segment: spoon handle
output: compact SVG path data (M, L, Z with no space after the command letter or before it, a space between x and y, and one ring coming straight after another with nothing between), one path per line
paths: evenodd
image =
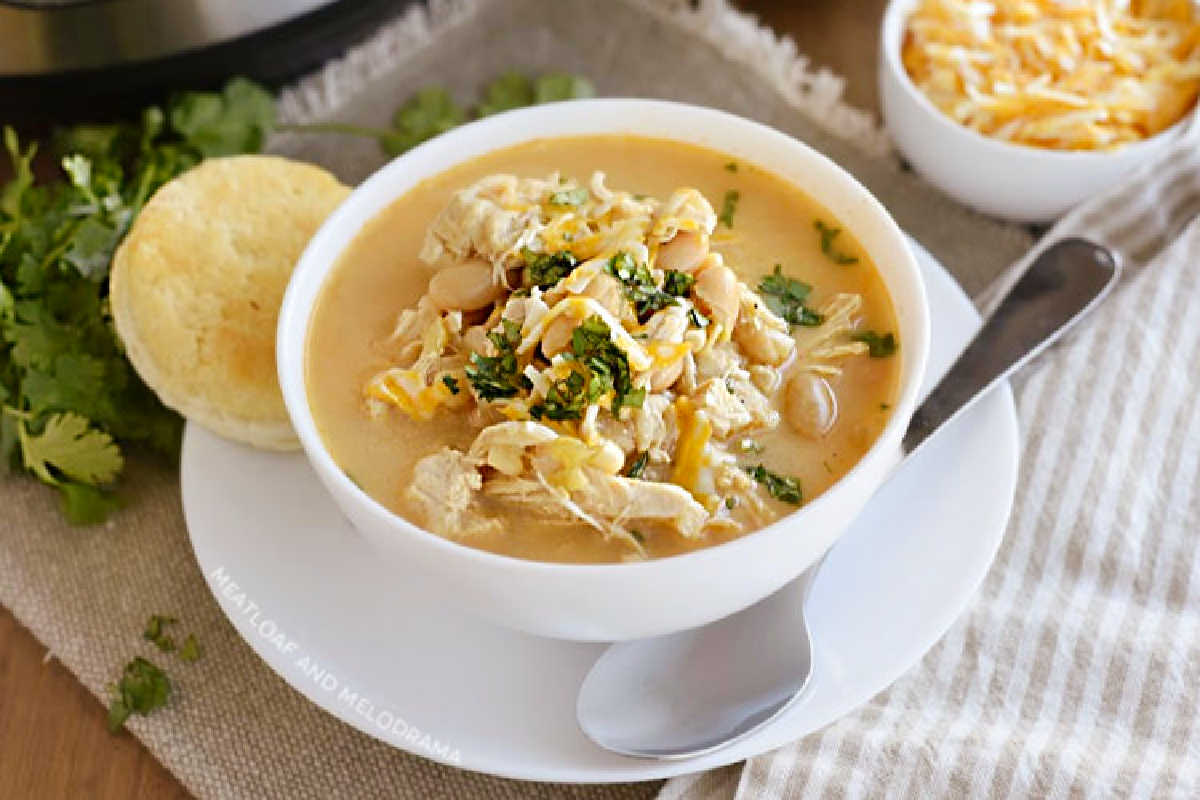
M1120 268L1115 254L1101 246L1080 238L1068 238L1053 244L1040 254L1003 299L950 369L915 412L902 443L904 454L910 454L935 431L962 411L991 388L1045 349L1104 298L1118 279Z

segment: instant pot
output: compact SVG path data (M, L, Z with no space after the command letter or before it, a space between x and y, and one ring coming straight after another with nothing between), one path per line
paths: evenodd
M214 86L236 73L275 86L334 57L409 4L401 0L0 0L0 120L61 120L111 115L160 98L171 90Z

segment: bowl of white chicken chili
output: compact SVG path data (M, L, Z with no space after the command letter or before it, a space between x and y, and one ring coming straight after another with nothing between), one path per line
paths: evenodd
M904 236L878 200L832 161L775 129L719 111L659 100L587 100L512 111L455 129L390 162L356 189L313 238L294 272L279 319L277 352L284 399L307 456L340 507L402 579L498 623L540 635L581 640L617 640L655 635L710 622L755 602L794 578L826 552L889 474L916 402L929 344L928 310L920 273Z

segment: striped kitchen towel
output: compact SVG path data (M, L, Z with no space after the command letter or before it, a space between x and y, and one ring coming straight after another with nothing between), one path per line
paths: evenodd
M1200 220L1200 152L1195 131L1164 158L1140 169L1124 186L1069 213L1043 240L1043 245L1069 235L1084 235L1119 251L1126 269L1119 290L1070 338L1037 360L1013 381L1023 437L1020 482L1005 542L972 608L910 673L855 713L809 737L743 764L668 781L661 799L789 797L1040 797L1200 798L1200 593ZM986 309L1037 252L1037 248L977 301Z

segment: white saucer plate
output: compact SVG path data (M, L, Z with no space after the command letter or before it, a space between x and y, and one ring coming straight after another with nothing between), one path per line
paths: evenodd
M1017 479L1018 431L1012 391L1004 385L966 412L895 475L830 552L810 598L809 618L815 643L814 673L808 695L768 727L724 750L690 760L654 761L618 756L599 749L581 733L574 718L577 688L603 646L544 639L496 627L428 600L400 574L387 571L330 500L301 454L272 454L231 443L189 423L184 439L181 480L185 514L195 555L221 607L240 634L272 669L318 706L368 734L417 755L485 773L541 781L606 782L660 778L729 764L783 745L833 722L894 682L942 636L966 606L990 566L1007 524ZM928 384L942 374L979 326L979 315L951 277L918 247L934 322Z

